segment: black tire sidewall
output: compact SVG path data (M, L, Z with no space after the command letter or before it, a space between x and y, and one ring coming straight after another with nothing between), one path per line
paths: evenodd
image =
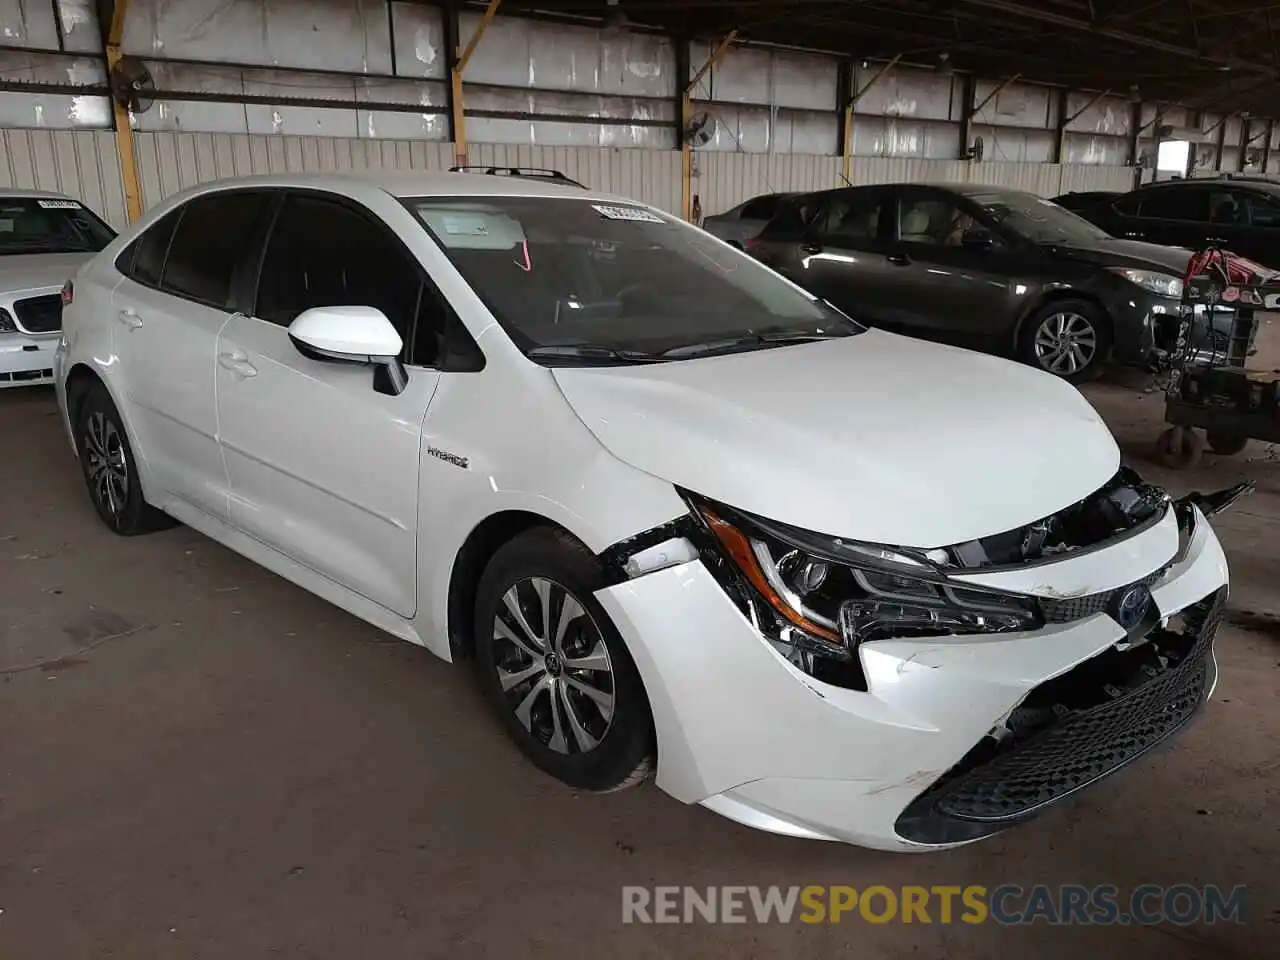
M142 494L139 473L126 428L112 399L103 386L95 384L89 388L77 413L74 435L82 472L90 500L103 523L116 533L127 535L144 532L147 506ZM129 486L124 507L114 516L99 502L88 475L88 461L84 444L84 439L90 418L99 413L112 423L121 439L128 471Z
M1099 307L1090 301L1079 299L1060 299L1044 304L1027 316L1020 330L1017 348L1018 358L1023 362L1041 371L1071 383L1081 383L1091 381L1098 376L1112 349L1114 335L1110 322ZM1056 374L1044 368L1036 357L1034 343L1036 332L1045 318L1058 312L1075 312L1087 318L1093 326L1097 336L1097 347L1093 358L1083 370L1068 376Z
M653 752L653 730L650 708L639 673L619 632L593 594L602 584L599 566L589 552L564 535L548 528L537 528L515 538L498 550L481 576L475 611L475 665L482 690L502 723L525 755L540 769L572 787L592 791L607 791L625 783ZM530 577L544 577L568 589L598 625L611 661L614 685L614 712L610 726L600 744L586 754L560 754L538 741L517 719L497 678L492 624L504 594L512 584Z

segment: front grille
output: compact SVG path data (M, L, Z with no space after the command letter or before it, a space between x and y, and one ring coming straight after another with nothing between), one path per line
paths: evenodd
M14 311L19 325L28 333L52 333L61 330L62 314L62 301L60 293L15 300Z
M1041 598L1039 602L1047 623L1063 623L1070 622L1100 613L1108 612L1114 600L1135 586L1141 585L1149 587L1159 579L1166 572L1162 569L1134 582L1109 591L1061 600L1047 599Z
M1197 712L1213 682L1212 640L1224 614L1225 591L1221 591L1184 612L1185 636L1194 640L1181 662L1112 700L1081 710L1054 708L1060 720L1003 750L986 749L988 759L973 761L991 741L984 741L960 765L909 805L898 820L897 830L905 839L932 844L956 842L984 837L1035 815L1050 805L1114 772L1176 733Z

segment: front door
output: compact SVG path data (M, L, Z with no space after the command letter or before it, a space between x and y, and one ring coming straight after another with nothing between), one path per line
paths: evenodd
M966 338L985 338L1008 329L1010 317L1017 295L1009 279L1020 257L979 210L951 193L921 189L908 189L900 192L888 258L898 271L899 322L913 330Z
M256 191L238 191L197 197L148 228L121 264L125 277L113 291L114 346L118 355L130 425L155 488L148 492L159 505L174 497L222 521L228 518L228 481L218 445L214 371L218 337L231 314L234 283L243 267L242 256L267 213L269 196Z
M235 527L311 569L405 618L416 613L419 460L423 420L442 374L432 368L444 315L417 263L385 225L366 210L325 195L294 193L285 198L266 246L253 314L231 317L218 340L216 370L221 439L231 485L231 522ZM402 334L409 373L407 388L396 397L375 392L371 367L309 360L296 350L289 337L288 324L308 307L337 305L373 306L383 311Z

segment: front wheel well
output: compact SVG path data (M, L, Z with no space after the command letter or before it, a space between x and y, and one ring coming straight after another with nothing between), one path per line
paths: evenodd
M454 661L474 659L474 614L480 577L497 550L520 534L534 527L543 526L559 529L564 529L543 516L532 512L511 510L491 515L479 524L466 539L456 555L450 578L447 602L448 635Z
M1009 348L1016 353L1028 320L1053 303L1068 300L1079 300L1088 303L1097 309L1102 319L1114 328L1114 320L1100 299L1091 293L1068 288L1049 291L1044 294L1024 311L1015 326Z

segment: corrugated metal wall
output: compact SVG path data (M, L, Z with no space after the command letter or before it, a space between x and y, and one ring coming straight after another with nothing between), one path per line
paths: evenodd
M417 140L408 141L274 135L136 132L135 149L146 207L192 185L226 177L283 172L338 172L369 169L441 170L454 163L453 144ZM125 226L125 205L113 134L107 132L0 129L0 185L54 190L80 198L117 227ZM681 201L681 157L678 151L632 148L548 147L507 144L470 144L469 159L472 164L555 168L593 188L631 197L678 215ZM1129 190L1133 171L1127 167L856 157L851 160L850 179L855 184L894 182L976 182L1027 190L1048 197L1073 190ZM763 192L825 190L842 185L842 160L837 156L695 152L693 189L706 215L721 212Z

